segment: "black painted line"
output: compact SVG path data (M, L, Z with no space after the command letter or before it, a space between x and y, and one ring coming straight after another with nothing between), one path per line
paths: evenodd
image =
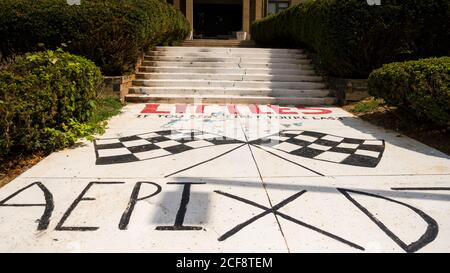
M158 156L153 157L144 159L140 159L127 162L119 162L115 163L101 164L102 165L110 165L132 163L151 160L163 158L180 154L187 152L187 151L183 151L185 152L182 152ZM206 148L209 148L217 146L217 145L212 144L210 145L192 149L188 151ZM220 145L227 145L225 144L217 144ZM102 158L108 158L106 157L99 157ZM129 155L133 155L135 154L131 154ZM110 157L114 157L116 156L112 156ZM161 149L163 149L162 147ZM97 163L96 165L98 165Z
M264 190L269 203L271 208L273 208L273 204L271 200L265 183L261 172L258 164L255 157L249 141L245 131L239 119L239 124L242 132L245 138L246 142L247 145L258 173ZM286 247L288 251L289 252L290 252L289 245L285 236L280 222L276 214L274 212L273 214L279 228L281 234L285 242Z
M187 206L190 200L190 194L191 184L184 184L183 188L182 197L180 204L180 206L177 213L174 226L182 226L184 221L185 215L187 210Z
M122 215L122 216L119 223L119 230L123 230L127 229L132 213L134 210L135 206L138 201L141 201L154 196L160 193L162 189L161 186L153 182L142 181L138 181L135 185L132 192L129 203L128 203L127 207ZM156 187L156 190L152 194L142 197L139 198L139 194L141 186L143 183L152 185Z
M267 209L267 210L255 216L236 226L222 235L218 238L218 241L223 241L227 239L235 234L250 224L266 215L270 214L273 212L269 209Z
M22 207L41 206L45 206L45 210L40 218L39 217L37 230L46 230L49 225L51 216L54 209L54 205L53 196L49 190L40 182L33 182L27 186L17 191L4 199L4 200L0 201L0 206L15 207ZM45 204L5 204L5 203L25 190L33 186L33 185L37 185L42 191L44 195L45 200Z
M300 196L306 192L306 190L297 193L289 197L281 202L275 206L270 208L258 204L254 202L234 195L219 191L214 191L217 193L237 200L245 203L251 205L255 206L264 210L265 211L257 215L238 225L221 236L217 239L220 241L226 240L226 239L235 234L245 227L268 214L273 213L282 207L293 201Z
M272 208L268 208L262 205L256 203L250 200L231 194L220 191L214 191L214 192L245 203L259 208L265 210L265 211L238 225L221 236L220 236L218 240L221 241L225 240L231 236L235 234L246 226L252 223L262 217L272 212L277 215L287 220L317 232L323 235L331 238L347 245L354 248L364 251L365 249L357 244L349 241L341 237L311 225L292 217L278 211L282 207L293 201L308 191L303 190L287 198L273 207Z
M341 237L311 225L292 217L285 214L277 211L276 214L284 218L285 219L297 224L305 227L317 232L321 234L336 240L340 242L348 245L354 248L364 251L365 249L357 244L349 241Z
M82 201L91 201L95 200L95 198L85 197L84 196L91 187L95 184L123 184L126 182L110 182L90 181L80 194L74 201L67 210L55 228L55 230L60 231L94 231L100 228L98 227L63 227L64 223L71 214L78 204Z
M264 210L268 209L267 207L259 204L250 200L237 196L232 194L217 190L213 191L224 196L225 196L242 202L247 204L252 205L259 208Z
M286 161L296 165L307 170L312 172L320 176L325 176L325 175L309 168L298 163L290 160L281 156L278 155L272 152L255 145L251 144L249 144L268 153Z
M392 190L401 191L405 190L406 191L443 191L450 191L450 187L394 187L390 189Z
M205 183L198 183L194 182L190 183L191 182L181 183L173 182L170 184L179 184L184 185L179 208L176 215L175 222L173 226L158 226L154 229L161 231L166 231L171 230L169 231L186 230L202 230L203 228L199 226L183 226L184 220L187 210L188 205L190 200L191 186L193 184L207 184Z
M0 206L11 207L26 207L41 206L46 206L46 204L4 204L0 205Z
M97 144L95 143L97 143L97 139L94 139L93 144L94 144L94 148L96 159L96 163L97 161L97 160L99 157L99 153L97 148Z
M214 157L198 163L183 169L172 173L165 176L163 177L166 178L174 175L188 170L201 165L212 161L221 157L238 149L246 145L245 143L239 146L232 149L219 155Z
M434 241L438 234L439 229L438 224L434 219L424 212L408 204L392 199L383 196L370 193L347 189L339 188L336 189L340 192L359 209L386 234L405 251L409 253L415 252ZM413 211L421 217L427 224L427 228L424 234L416 241L408 245L405 243L395 234L382 222L378 219L366 208L350 196L349 192L357 194L364 195L372 197L386 200L406 207Z

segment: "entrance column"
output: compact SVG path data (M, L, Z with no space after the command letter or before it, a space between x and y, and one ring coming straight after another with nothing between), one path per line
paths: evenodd
M247 37L248 37L250 30L250 0L242 0L243 14L242 23L243 21L242 31L247 32Z
M191 29L193 32L193 19L194 21L193 14L193 0L186 0L186 17L190 24Z
M263 16L263 0L255 0L255 20L261 19Z

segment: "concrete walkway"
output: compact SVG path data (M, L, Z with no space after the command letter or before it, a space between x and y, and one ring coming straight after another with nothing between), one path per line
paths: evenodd
M450 251L450 157L409 138L370 125L335 107L307 108L247 105L181 105L132 104L125 107L123 113L113 118L106 133L94 142L82 141L74 148L54 153L0 190L0 252L34 251L81 252L105 251L190 252L311 252L423 252Z

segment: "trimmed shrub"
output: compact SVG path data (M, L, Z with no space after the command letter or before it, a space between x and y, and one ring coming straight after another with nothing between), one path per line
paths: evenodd
M381 6L369 6L365 0L308 0L277 14L256 21L252 26L252 38L258 43L272 46L305 47L317 53L327 73L339 77L366 78L374 68L377 68L386 63L424 57L448 55L450 47L450 0L383 0Z
M389 104L400 107L410 112L414 115L421 119L429 120L436 124L443 126L450 126L450 57L442 57L440 58L432 58L422 59L415 61L399 62L387 64L371 73L369 77L369 93L374 96L382 98Z
M37 150L48 151L69 145L76 140L74 130L83 130L82 122L88 121L95 106L96 92L101 85L103 80L100 70L94 63L82 57L59 51L46 51L18 57L0 69L0 156L11 154L31 152Z
M159 0L82 0L80 5L68 5L66 0L0 0L0 53L4 58L14 54L18 54L45 49L55 49L64 44L69 52L87 57L101 67L103 73L107 75L120 75L133 71L139 55L149 47L160 44L172 44L184 39L189 32L189 25L185 17L171 5Z

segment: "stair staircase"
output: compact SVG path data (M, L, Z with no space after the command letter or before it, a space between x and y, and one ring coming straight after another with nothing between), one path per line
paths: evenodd
M302 50L294 49L282 49L227 47L184 47L157 47L146 55L126 98L130 102L188 103L276 104L281 105L327 105L335 103L335 98L330 96L330 92L322 78L316 74L311 63Z

